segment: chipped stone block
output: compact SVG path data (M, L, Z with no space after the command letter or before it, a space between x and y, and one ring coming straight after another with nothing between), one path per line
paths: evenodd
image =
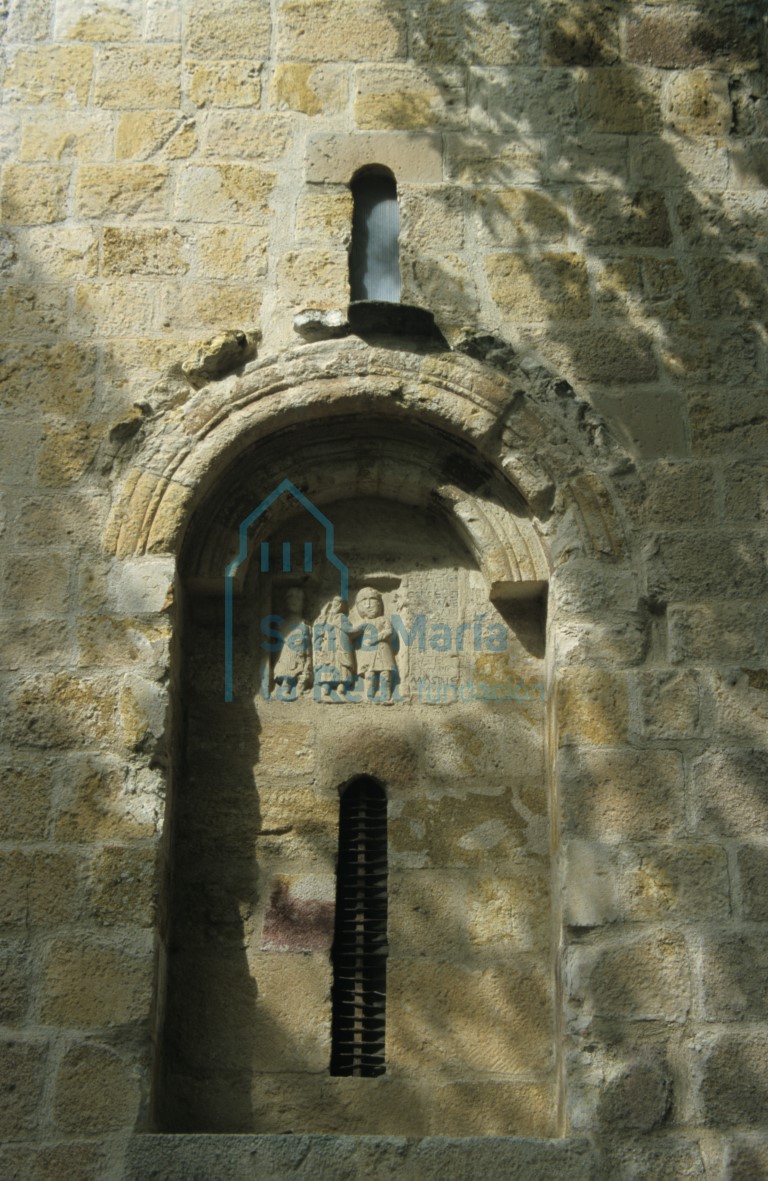
M296 332L303 338L309 342L347 336L350 332L350 326L345 312L334 309L327 311L316 309L305 309L294 316L293 325Z
M239 330L230 330L200 345L195 355L182 363L182 369L193 388L201 388L209 381L224 376L254 357L258 338Z

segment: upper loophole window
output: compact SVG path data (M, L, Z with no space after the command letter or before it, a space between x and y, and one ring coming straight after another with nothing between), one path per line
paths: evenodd
M353 208L352 242L350 254L350 284L352 301L369 300L399 303L401 291L399 257L399 213L396 182L392 173L382 167L362 169L352 180Z

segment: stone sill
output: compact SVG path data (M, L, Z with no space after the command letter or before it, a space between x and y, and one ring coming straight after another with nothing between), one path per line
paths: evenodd
M350 1181L363 1176L369 1181L383 1181L395 1177L404 1181L539 1181L593 1181L600 1175L594 1150L587 1140L573 1138L554 1140L513 1137L429 1137L418 1139L391 1136L178 1134L133 1136L127 1148L124 1181L187 1181L194 1179L224 1181L294 1181L296 1177L314 1181Z

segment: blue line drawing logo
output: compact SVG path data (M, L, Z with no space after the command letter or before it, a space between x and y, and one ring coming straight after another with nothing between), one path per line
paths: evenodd
M289 494L322 525L325 531L325 558L339 571L339 595L344 601L348 601L349 572L347 565L334 553L334 525L292 481L286 478L240 523L238 555L225 568L224 582L225 621L224 702L233 701L233 659L234 583L239 568L248 556L248 530L285 492ZM270 542L261 541L259 553L259 570L263 575L273 570L289 574L294 567L291 543L286 541L273 543L279 562L271 565ZM303 542L301 570L305 573L311 573L313 569L313 542Z

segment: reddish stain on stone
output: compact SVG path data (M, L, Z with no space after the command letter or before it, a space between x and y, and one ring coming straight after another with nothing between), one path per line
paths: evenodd
M335 905L328 901L292 898L290 892L290 884L283 878L278 878L273 889L264 921L262 935L262 950L293 952L330 951L333 940Z

